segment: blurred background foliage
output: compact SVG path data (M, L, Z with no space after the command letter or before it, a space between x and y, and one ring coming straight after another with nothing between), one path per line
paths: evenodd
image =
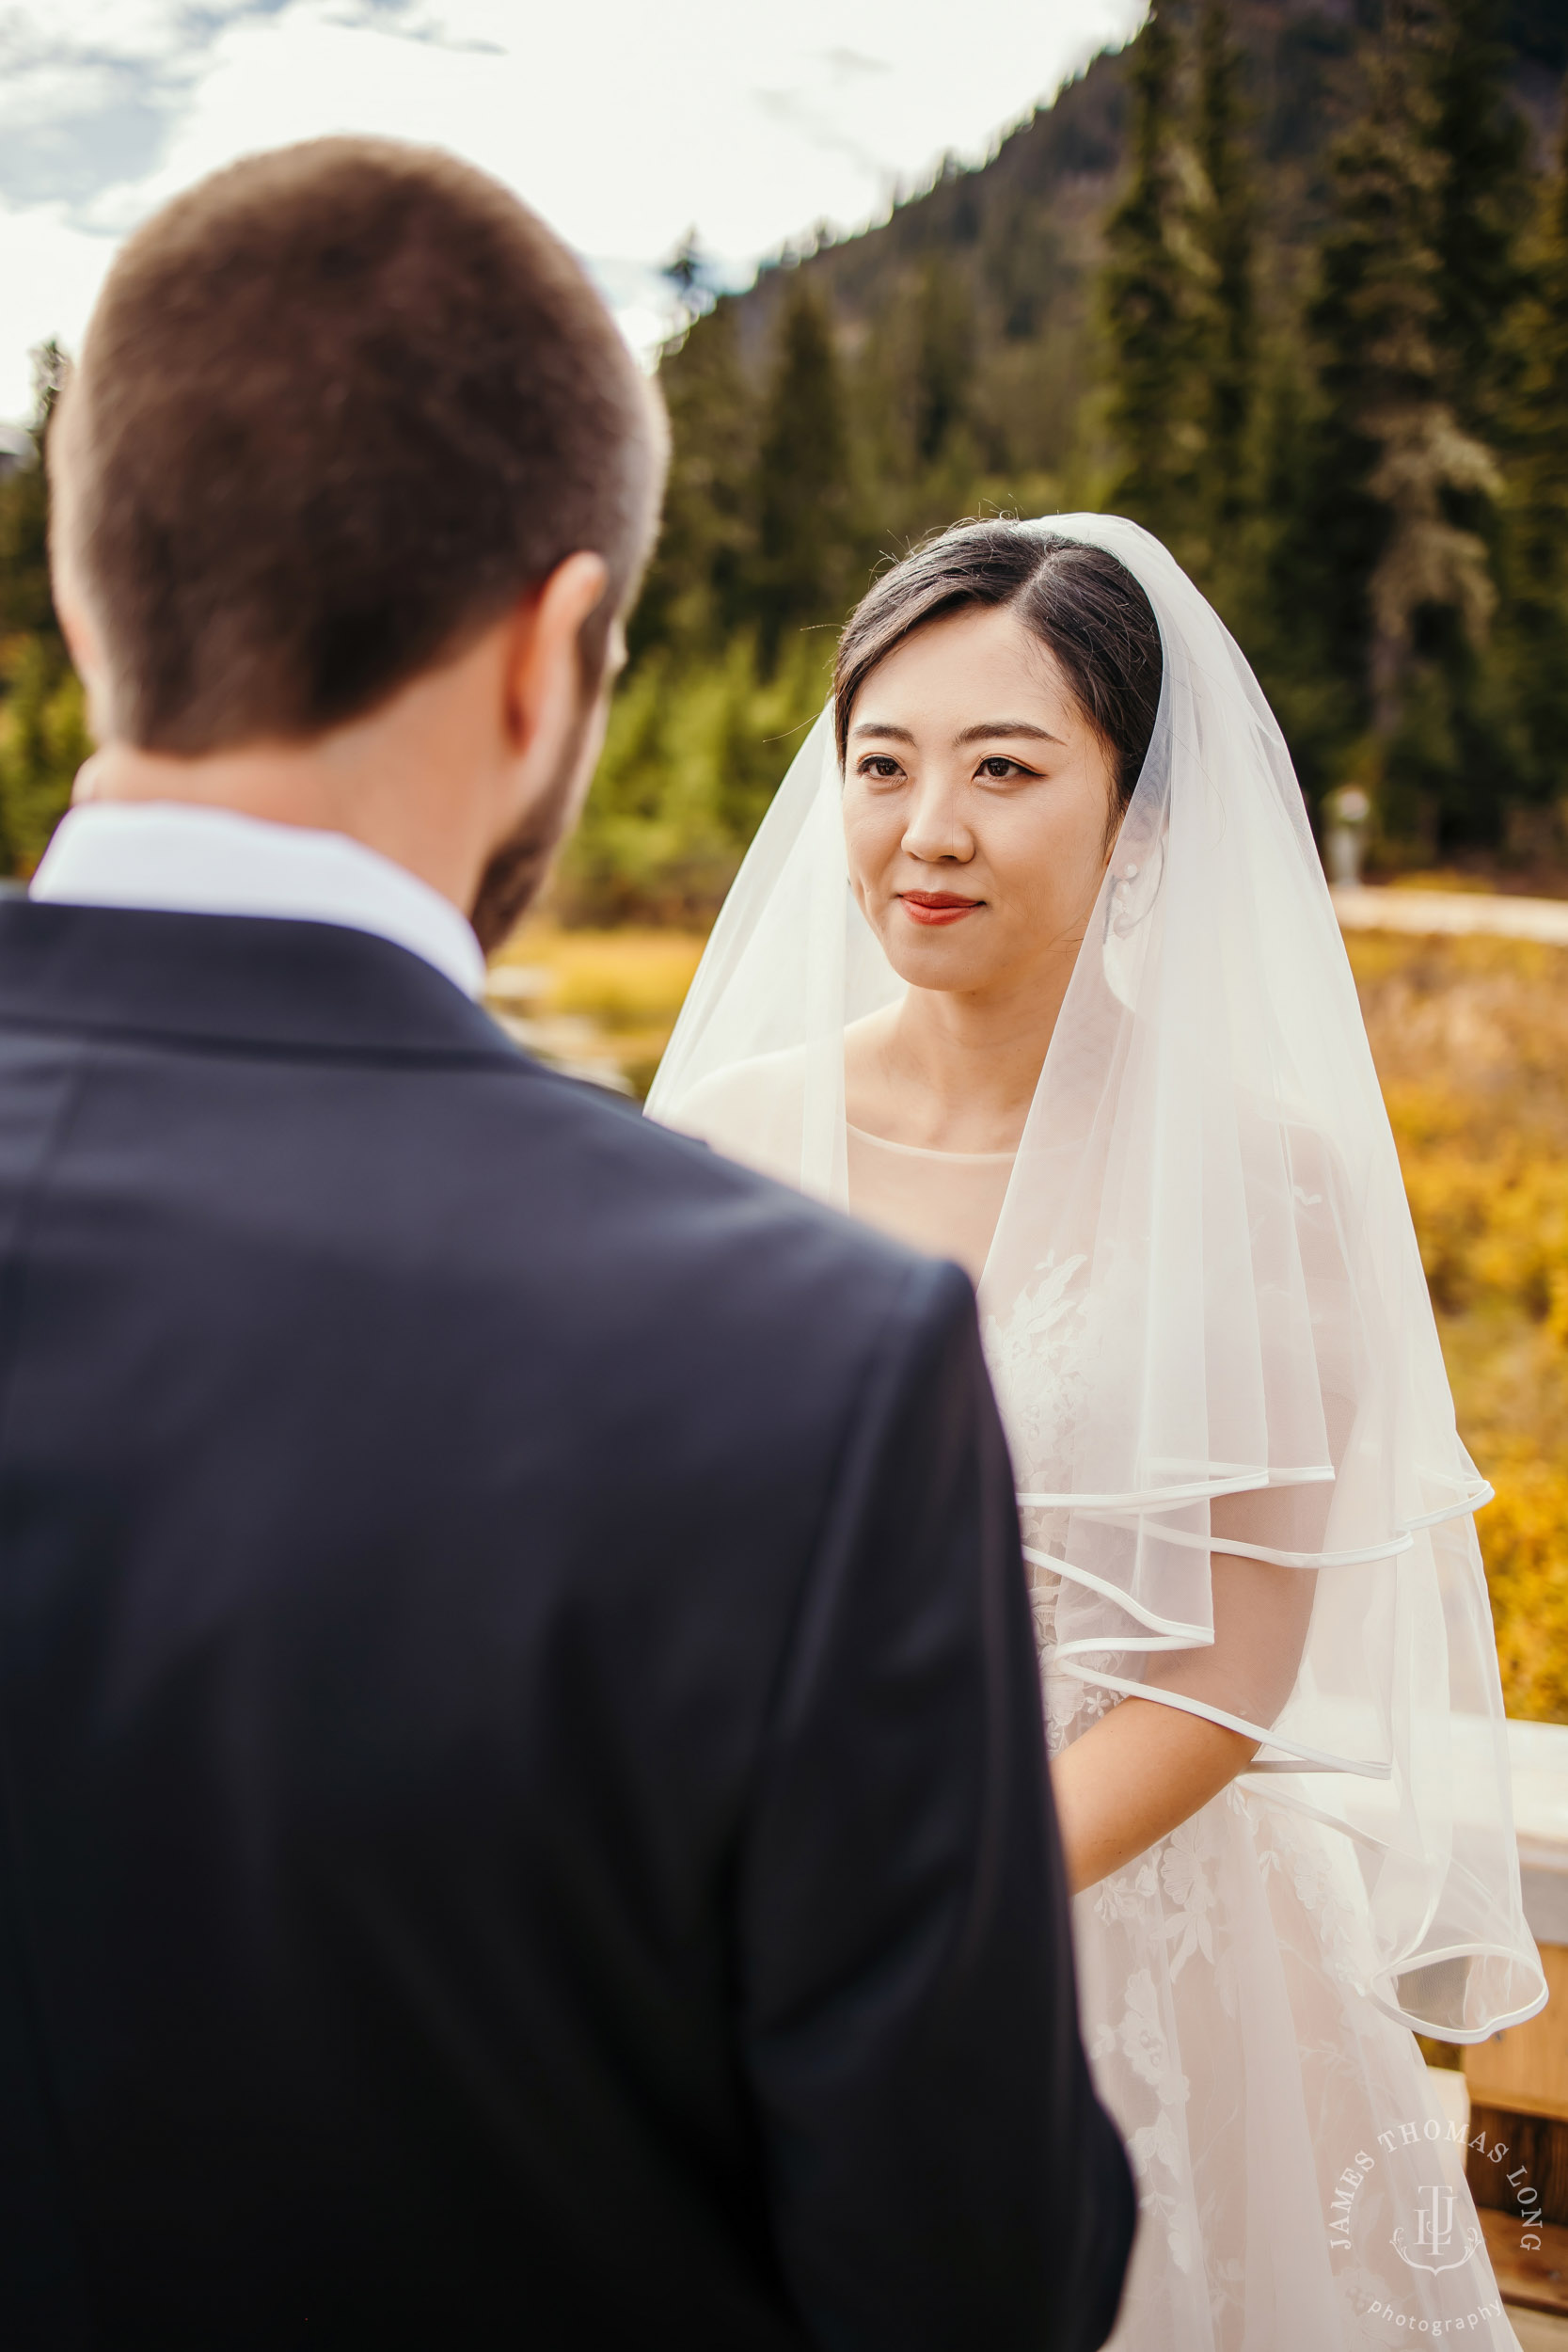
M1159 531L1216 602L1247 650L1287 729L1310 802L1351 779L1372 789L1385 866L1475 853L1560 856L1568 781L1568 191L1558 128L1568 5L1552 0L1161 0L1141 33L1008 135L983 167L948 167L876 229L784 256L743 294L707 296L701 251L689 243L671 269L690 318L659 368L675 441L665 532L634 620L626 719L568 889L602 907L609 887L698 904L702 874L730 870L823 691L836 626L878 566L927 531L966 514L1116 508ZM742 789L729 793L708 748L722 738ZM689 697L703 723L657 714Z
M1430 939L1361 932L1347 941L1400 1153L1453 1388L1461 1431L1497 1496L1479 1516L1509 1713L1568 1723L1568 951L1505 939Z
M35 414L31 435L5 454L0 478L0 873L23 877L32 872L69 798L72 779L90 748L82 691L68 657L51 598L47 552L48 509L44 455L50 420L66 364L58 345L51 342L35 353Z

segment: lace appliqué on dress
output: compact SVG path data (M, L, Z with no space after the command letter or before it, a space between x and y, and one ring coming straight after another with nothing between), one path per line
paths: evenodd
M1085 1390L1083 1355L1087 1295L1070 1285L1087 1260L1080 1253L1056 1265L1053 1251L1037 1264L1037 1281L1018 1291L1005 1323L992 1313L984 1317L983 1344L1017 1465L1024 1485L1061 1490L1068 1482L1062 1468L1082 1414Z
M1027 1487L1064 1491L1085 1392L1083 1357L1087 1298L1072 1282L1087 1262L1080 1252L1058 1265L1053 1252L1037 1263L1035 1281L1016 1294L1006 1319L988 1314L983 1327L984 1346L1021 1478ZM1059 1575L1032 1562L1028 1569L1050 1752L1055 1754L1116 1703L1115 1694L1096 1689L1057 1667L1056 1613L1062 1581ZM1032 1549L1062 1555L1068 1517L1066 1512L1031 1509L1024 1512L1026 1538Z
M1064 1581L1058 1573L1030 1562L1027 1566L1045 1716L1048 1751L1053 1756L1119 1701L1117 1693L1087 1683L1057 1664L1056 1613ZM1040 1521L1062 1515L1033 1514Z

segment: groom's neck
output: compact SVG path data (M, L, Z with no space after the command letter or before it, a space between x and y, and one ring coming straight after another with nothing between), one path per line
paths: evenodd
M428 882L467 915L483 861L477 855L465 858L450 826L431 827L420 795L359 787L358 779L342 777L293 750L260 745L187 760L111 743L94 756L80 777L74 802L177 804L224 810L281 825L344 835L376 851Z
M482 644L452 664L415 679L377 710L309 741L245 742L188 758L111 740L90 759L78 783L76 801L177 803L228 810L271 822L347 835L420 877L468 916L495 844L497 785L488 680L464 675L486 658Z

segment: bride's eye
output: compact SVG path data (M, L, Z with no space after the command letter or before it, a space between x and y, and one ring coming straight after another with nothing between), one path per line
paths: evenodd
M857 773L871 780L887 781L896 780L901 772L898 762L892 756L874 755L865 756L858 763Z
M999 755L987 756L979 764L976 774L989 780L1009 780L1014 777L1032 775L1034 771L1024 768L1021 763L1007 756Z

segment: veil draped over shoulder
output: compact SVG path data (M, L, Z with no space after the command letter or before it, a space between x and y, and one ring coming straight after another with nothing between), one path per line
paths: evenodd
M1157 540L1125 519L1075 515L1035 527L1112 551L1143 585L1162 632L1164 678L1157 723L1052 1040L978 1291L985 1340L1013 1451L1030 1572L1052 1598L1056 1670L1113 1701L1134 1692L1251 1733L1269 1796L1342 1832L1366 1891L1364 1991L1406 2025L1455 2041L1475 2041L1540 2009L1545 1986L1522 1911L1499 1678L1473 1513L1491 1494L1462 1446L1410 1216L1347 959L1284 739L1243 655L1211 607ZM649 1100L652 1116L705 1134L829 1201L847 1202L844 1030L903 991L850 896L840 810L842 782L829 711L815 725L771 806L719 920Z

